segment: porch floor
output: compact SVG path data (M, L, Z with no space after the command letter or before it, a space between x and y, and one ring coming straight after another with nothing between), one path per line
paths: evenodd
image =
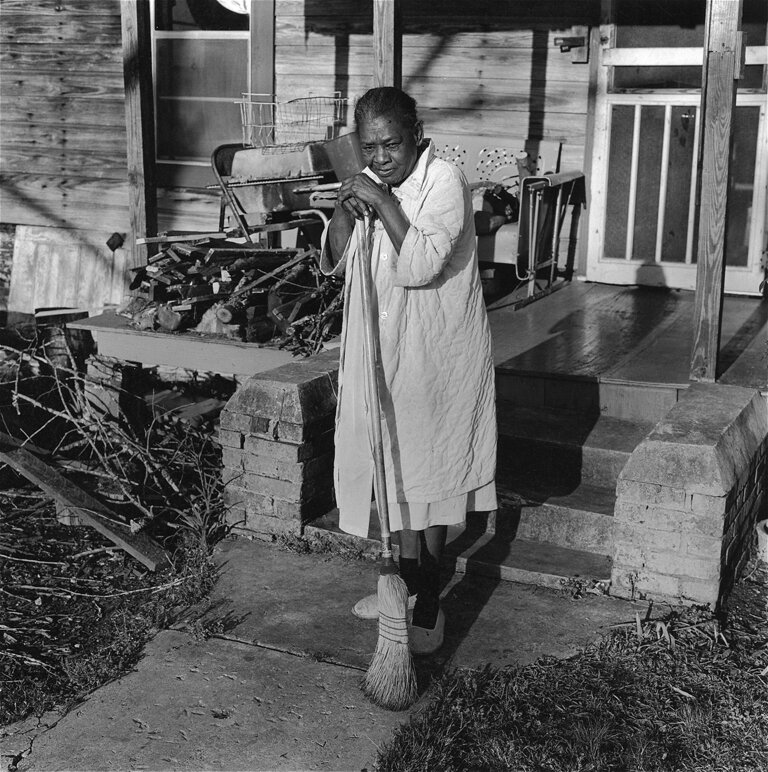
M503 299L489 305L488 310L493 339L495 360L498 371L567 377L605 382L674 385L684 388L688 386L693 330L694 292L663 288L607 285L574 281L543 298L516 310L513 304ZM768 300L739 296L726 296L723 314L719 382L766 390L768 380Z

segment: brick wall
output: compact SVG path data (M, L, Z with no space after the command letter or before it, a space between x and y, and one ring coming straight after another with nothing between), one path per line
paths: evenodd
M768 406L758 392L740 387L715 384L693 384L634 452L618 479L615 515L615 546L611 593L623 597L640 597L716 605L730 587L735 575L748 557L759 512L765 506L766 452L768 432Z
M228 521L240 534L269 535L300 532L302 524L326 513L334 507L332 474L333 458L333 432L336 404L338 365L338 351L330 351L255 375L246 380L227 403L220 417L219 441L222 447L226 502L228 507Z

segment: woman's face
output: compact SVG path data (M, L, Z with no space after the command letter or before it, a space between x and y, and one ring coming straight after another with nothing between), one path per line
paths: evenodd
M366 164L383 182L395 187L410 175L418 159L418 148L423 136L421 122L411 129L404 126L401 118L393 113L363 119L358 125L358 131L363 157Z

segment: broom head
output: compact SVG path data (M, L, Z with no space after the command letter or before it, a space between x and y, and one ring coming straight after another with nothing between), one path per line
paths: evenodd
M379 634L376 649L363 682L363 692L372 702L388 710L403 710L411 706L418 697L417 680L412 656L408 643L407 620L408 589L403 579L395 572L388 572L388 566L383 566L378 581Z

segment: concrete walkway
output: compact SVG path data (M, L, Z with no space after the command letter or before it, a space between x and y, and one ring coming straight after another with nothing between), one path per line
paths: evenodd
M542 656L567 657L615 623L631 621L646 606L590 595L575 600L569 593L469 576L451 577L443 595L449 624L447 642L438 656L417 662L423 696L409 712L393 713L379 709L364 698L358 685L377 641L376 623L357 619L349 612L356 599L376 589L376 565L327 555L298 554L275 545L239 540L224 542L217 551L222 573L207 610L198 622L193 617L154 637L133 673L99 689L65 716L51 714L0 730L3 757L24 753L17 770L354 770L373 769L378 749L388 742L394 730L429 701L428 682L449 667L527 664ZM198 634L203 626L216 634L206 640Z

